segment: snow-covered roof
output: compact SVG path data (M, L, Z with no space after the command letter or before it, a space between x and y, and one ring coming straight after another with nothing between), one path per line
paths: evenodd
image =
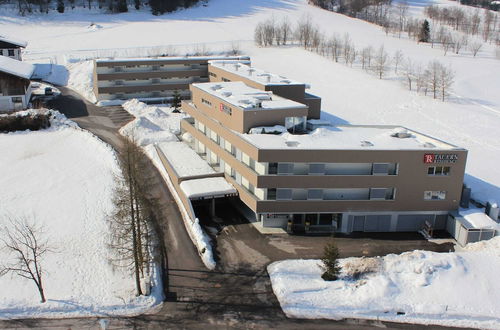
M296 81L294 81L283 76L271 73L265 71L240 62L241 61L221 60L213 60L208 63L213 66L221 69L228 72L264 85L304 85L306 84Z
M25 48L27 46L27 42L22 40L16 39L9 37L1 35L0 36L0 41L1 41L15 45Z
M150 61L154 62L161 61L168 61L191 60L207 61L214 60L222 60L227 59L240 61L244 61L248 62L250 57L246 56L187 56L176 56L178 57L170 56L160 56L156 57L149 57L127 58L126 57L120 58L104 58L96 59L96 63L102 63L125 62L132 62L136 61L141 62L146 62Z
M30 79L34 71L35 67L34 65L4 56L0 56L0 71L26 79Z
M467 221L467 223L471 225L471 228L480 229L495 229L500 231L500 225L492 219L487 215L485 214L484 209L475 208L471 209L460 209L459 214L461 217Z
M228 194L233 194L237 193L236 189L222 177L210 177L212 178L207 178L188 180L181 182L180 186L185 195L189 198L214 197L223 197Z
M463 149L425 135L397 126L360 126L351 125L347 126L323 127L314 130L308 134L295 135L287 132L279 135L261 134L241 134L242 137L260 149L289 149L332 150L350 150L354 149L373 150L428 150L429 152L443 150L463 150ZM408 137L396 137L397 134Z
M271 110L297 108L306 108L306 106L302 104L276 95L269 91L263 91L249 86L239 81L235 82L225 82L203 83L195 83L191 85L196 87L233 105L245 110Z
M161 150L172 166L177 174L180 178L184 177L200 175L213 174L215 172L196 152L183 142L164 142L158 144L157 147Z

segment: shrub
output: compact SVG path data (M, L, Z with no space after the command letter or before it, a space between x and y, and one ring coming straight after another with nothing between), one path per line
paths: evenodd
M322 264L320 266L323 271L322 278L326 281L333 281L337 279L340 272L341 268L338 263L339 256L339 252L337 247L334 241L329 242L324 248L324 254L321 260Z
M34 131L50 127L50 114L43 114L38 113L34 114L20 115L17 114L0 116L0 132L12 132L17 131L30 130Z
M357 258L352 260L345 263L342 268L345 275L354 279L358 279L364 275L371 273L377 272L380 268L381 262L379 258L370 258L363 257Z

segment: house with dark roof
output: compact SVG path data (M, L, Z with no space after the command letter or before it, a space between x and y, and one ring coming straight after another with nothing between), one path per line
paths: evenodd
M5 36L0 35L0 55L1 55L12 58L13 59L21 61L22 60L21 53L21 49L26 47L27 46L27 42L26 41L18 40Z
M31 64L13 59L9 57L0 56L0 112L19 110L27 108L31 97L31 77L34 71L34 66Z

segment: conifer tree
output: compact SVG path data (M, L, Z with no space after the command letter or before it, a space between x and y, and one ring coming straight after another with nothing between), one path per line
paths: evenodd
M430 26L428 21L426 20L423 21L418 37L419 42L429 42L430 38Z
M322 278L326 281L333 281L337 279L341 269L338 264L339 254L338 248L333 240L324 247L324 254L321 260L322 264L320 266L323 271Z
M179 113L180 112L179 110L181 106L181 97L180 93L176 90L174 90L173 95L172 104L170 105L174 108L173 112L175 113Z

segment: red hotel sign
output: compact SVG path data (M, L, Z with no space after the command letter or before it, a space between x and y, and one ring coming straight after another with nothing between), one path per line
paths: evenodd
M458 155L456 154L424 154L424 163L428 164L437 163L455 163L458 159Z

